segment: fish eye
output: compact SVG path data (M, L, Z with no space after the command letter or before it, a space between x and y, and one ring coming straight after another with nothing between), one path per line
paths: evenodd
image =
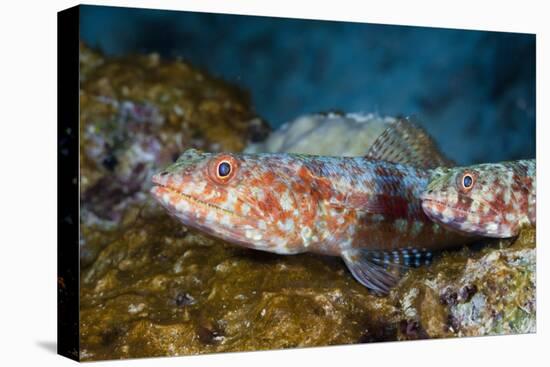
M240 165L239 160L232 155L227 153L223 153L216 156L208 162L207 169L208 176L214 183L222 185L226 185L234 179L236 175L239 170Z
M463 175L462 180L462 185L465 190L468 190L472 188L474 183L474 177L469 173L467 173Z
M227 177L231 172L231 165L229 162L225 161L222 161L218 164L217 173L220 178Z

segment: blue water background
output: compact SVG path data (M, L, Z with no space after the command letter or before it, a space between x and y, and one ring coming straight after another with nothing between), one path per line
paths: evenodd
M299 115L332 110L348 112L374 112L384 115L415 115L439 143L444 152L459 163L466 164L535 157L535 35L523 34L306 20L90 6L83 6L81 14L81 39L90 46L95 47L112 56L134 53L157 52L168 58L180 57L209 72L249 91L255 110L275 128Z

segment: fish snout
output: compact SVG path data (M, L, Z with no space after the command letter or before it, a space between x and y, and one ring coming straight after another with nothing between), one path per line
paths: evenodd
M452 217L448 216L449 209L444 200L438 195L431 191L427 191L421 195L421 205L424 213L430 220L441 223L447 223L452 221Z
M153 184L162 186L166 186L169 175L169 172L167 171L163 171L153 175L151 180Z
M429 201L434 199L433 190L429 190L429 189L425 191L420 195L420 199L422 202L423 205L425 203L423 202Z

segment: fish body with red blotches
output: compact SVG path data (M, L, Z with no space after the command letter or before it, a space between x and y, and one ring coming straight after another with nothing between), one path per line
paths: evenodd
M153 177L152 194L170 213L186 225L235 244L254 249L283 254L294 254L308 252L342 257L353 275L360 283L379 293L386 293L398 278L387 268L416 266L430 261L433 251L472 242L471 236L447 230L427 217L422 209L421 197L431 177L431 170L367 157L331 157L276 153L257 154L205 153L189 149L169 168Z
M433 221L453 230L487 237L504 238L517 236L523 226L536 226L536 163L533 159L496 163L481 164L466 167L438 168L432 172L432 177L425 191L422 195L422 206L424 211Z

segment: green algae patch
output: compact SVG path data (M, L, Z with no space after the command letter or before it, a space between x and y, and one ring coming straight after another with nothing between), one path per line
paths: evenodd
M410 271L397 288L393 290L390 296L400 301L409 322L413 322L425 337L473 336L524 333L536 332L536 265L535 228L528 228L521 232L516 240L483 240L474 248L465 248L459 251L443 253L431 266Z

